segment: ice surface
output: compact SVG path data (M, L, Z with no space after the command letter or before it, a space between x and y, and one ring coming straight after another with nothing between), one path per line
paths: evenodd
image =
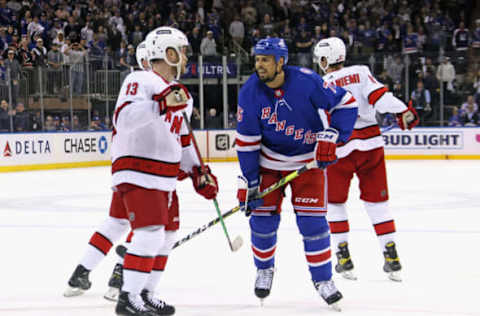
M352 184L349 205L351 231L350 248L359 281L347 281L335 275L337 286L344 294L342 315L410 315L480 315L479 295L480 277L480 161L388 161L390 206L396 220L398 251L404 268L402 284L389 281L382 269L382 255L368 218L358 197L357 181ZM114 304L102 299L116 256L113 252L91 273L92 289L81 297L67 298L62 297L67 281L81 256L94 229L106 217L111 197L109 168L100 167L86 169L56 170L0 174L0 241L2 250L0 268L0 315L69 316L114 315ZM225 220L232 238L241 235L246 243L239 251L231 253L219 224L184 244L172 253L159 288L162 298L177 307L177 315L193 316L244 315L252 316L335 315L320 298L311 284L302 245L288 199L284 204L276 258L276 273L271 294L262 308L253 293L255 271L251 254L247 221L243 214L236 214ZM182 237L217 216L213 204L195 194L189 179L178 187L181 210L181 228L177 237ZM223 212L235 206L237 163L216 163L211 165L220 182L219 204Z

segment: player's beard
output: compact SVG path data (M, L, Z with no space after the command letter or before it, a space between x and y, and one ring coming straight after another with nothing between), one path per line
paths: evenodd
M275 74L274 72L273 76L269 77L261 78L259 72L258 74L258 70L256 70L257 77L263 82L266 84L271 82L274 81L279 73L278 74L276 67L275 69Z

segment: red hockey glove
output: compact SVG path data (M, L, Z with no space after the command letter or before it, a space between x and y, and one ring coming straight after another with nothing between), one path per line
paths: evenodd
M332 128L327 129L318 133L317 134L317 143L315 147L315 158L317 162L318 167L323 169L329 165L334 163L337 161L336 150L336 142L338 138L338 131Z
M201 195L207 199L213 199L216 197L218 190L218 184L217 179L211 172L210 167L206 166L203 174L200 166L194 166L191 176L194 187L197 193Z
M177 175L177 179L178 181L182 181L190 176L189 175L189 174L184 171L181 169L179 169L179 171Z
M397 123L399 127L403 130L407 129L409 130L418 125L419 121L419 117L415 109L412 105L412 100L410 100L408 104L408 108L404 111L396 114Z
M256 181L256 185L249 186L248 180L243 176L238 176L238 186L237 197L240 206L240 210L244 212L247 217L251 214L252 210L256 209L264 204L263 198L256 198L259 194L259 182L261 181Z

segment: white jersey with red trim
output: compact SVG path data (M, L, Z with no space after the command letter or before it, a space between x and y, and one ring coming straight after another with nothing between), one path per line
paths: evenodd
M324 81L340 86L351 93L358 103L358 116L354 126L353 132L347 142L338 144L336 153L339 158L343 158L355 150L367 151L384 146L383 139L375 115L377 111L381 113L397 113L405 111L407 107L404 103L390 93L387 88L374 77L367 66L359 65L345 67L329 73L323 76Z
M113 186L123 183L131 183L145 188L166 191L171 191L175 190L177 175L180 169L190 171L193 165L198 165L199 161L190 142L189 131L182 115L182 110L186 112L189 119L192 113L193 100L187 89L176 81L168 82L158 74L152 71L135 71L127 76L122 85L117 101L113 117L112 168L112 182ZM169 110L160 116L160 106L161 102Z

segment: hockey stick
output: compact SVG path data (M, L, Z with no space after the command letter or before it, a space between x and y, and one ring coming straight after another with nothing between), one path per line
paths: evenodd
M232 243L225 224L216 198L214 198L213 201L217 214L228 242L231 250L234 252L241 248L243 244L243 240L242 240L241 236L237 236ZM192 128L188 117L185 111L181 111L189 132L191 136L192 142L198 159L199 159L202 172L204 175L206 172L206 168L201 156L200 152L198 148L198 145L194 136Z
M317 167L317 163L314 159L313 161L308 163L301 168L297 170L292 172L273 184L268 187L259 194L257 198L262 198L274 191L285 185L299 176L306 171ZM217 217L208 223L200 227L175 243L172 249L176 248L189 240L205 231L209 228L220 222L220 217ZM224 219L232 215L240 210L240 206L237 206L222 214L221 215ZM124 257L127 248L122 245L116 246L116 252L119 256Z
M396 123L394 123L390 125L382 129L381 128L381 132L382 134L387 132L398 126Z
M272 192L283 186L296 178L306 171L317 167L317 163L315 159L301 168L297 170L292 172L275 183L271 185L264 190L259 194L257 198L262 198ZM183 238L179 240L174 244L173 249L181 245L187 241L198 235L219 222L220 218L224 219L239 211L242 207L237 206L232 209L220 215L222 216L218 217L194 231Z

